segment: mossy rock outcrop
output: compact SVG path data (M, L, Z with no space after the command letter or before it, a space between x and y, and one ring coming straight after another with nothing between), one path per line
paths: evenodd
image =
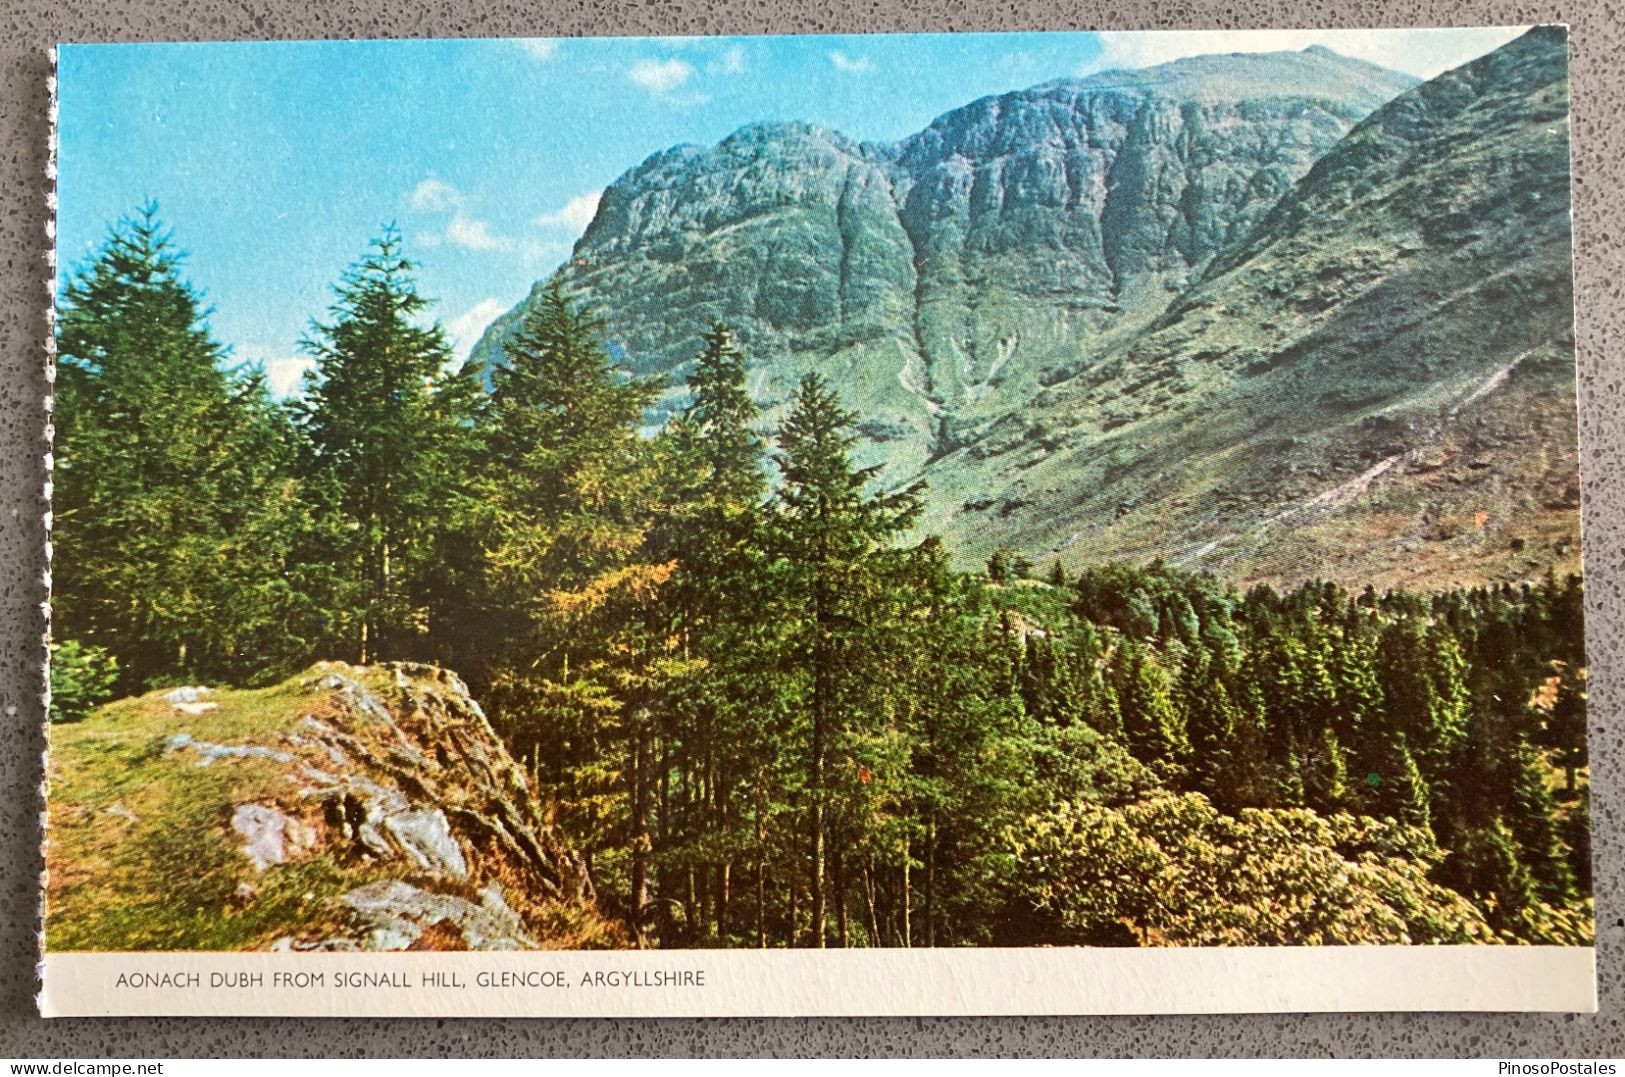
M47 945L50 950L341 950L574 948L616 944L617 932L597 913L591 881L580 856L564 841L462 681L452 672L414 663L366 667L321 663L279 686L256 690L171 689L113 703L78 722L53 726L49 770Z

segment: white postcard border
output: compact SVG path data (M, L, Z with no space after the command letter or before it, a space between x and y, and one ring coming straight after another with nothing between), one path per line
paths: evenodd
M43 958L43 1016L613 1017L1007 1015L1390 1011L1596 1012L1594 949L1544 946L1372 946L1330 947L1087 949L684 950L617 952L562 951L449 953L48 953Z

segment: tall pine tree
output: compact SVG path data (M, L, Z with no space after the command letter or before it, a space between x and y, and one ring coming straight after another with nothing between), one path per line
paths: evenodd
M806 827L810 856L811 944L825 946L829 903L829 750L836 739L861 721L863 663L853 658L880 643L887 626L882 612L889 600L891 543L909 528L921 509L914 489L880 494L868 490L879 469L854 466L857 414L845 409L825 380L816 373L803 377L779 436L781 482L774 531L783 569L779 585L783 614L793 627L782 667L792 671L804 693L807 816Z
M657 777L653 743L671 642L659 626L659 596L673 566L647 558L646 538L657 511L651 446L637 433L657 388L651 380L624 377L606 352L598 319L572 304L555 282L507 346L507 364L494 370L476 483L477 523L483 561L477 599L484 628L471 636L480 646L462 660L489 689L520 758L551 765L550 791L568 804L564 821L598 868L603 899L617 903L639 938L650 891L651 787Z
M315 323L303 346L316 362L298 411L312 451L310 467L318 489L328 491L334 526L329 534L334 632L347 655L360 661L425 655L428 645L426 589L442 528L466 457L461 450L470 431L469 418L448 407L447 386L461 384L447 372L453 356L441 326L420 324L430 301L419 293L398 231L390 225L338 284L328 323Z
M287 559L300 496L290 473L295 440L284 415L267 397L261 376L227 369L227 355L210 333L201 296L181 275L181 258L151 204L115 226L99 251L68 281L59 307L54 494L54 635L110 652L122 672L120 688L128 692L163 680L244 679L277 675L304 657L309 611Z

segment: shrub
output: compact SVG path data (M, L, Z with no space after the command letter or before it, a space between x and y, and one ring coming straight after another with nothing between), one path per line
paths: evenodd
M48 714L50 722L68 722L80 720L96 707L112 698L118 674L117 662L107 651L70 640L51 646L50 679L51 700Z

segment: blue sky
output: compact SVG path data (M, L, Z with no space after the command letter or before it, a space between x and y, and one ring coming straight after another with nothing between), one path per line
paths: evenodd
M1471 59L1517 36L1516 28L1447 31L1324 31L974 34L705 38L628 38L113 45L63 45L59 54L58 255L64 274L95 252L111 223L151 197L187 256L187 274L212 305L211 328L240 360L264 362L278 391L291 390L304 363L297 342L332 299L331 286L388 221L399 223L422 285L460 352L570 253L606 184L653 153L683 142L709 144L753 120L806 120L869 140L893 140L980 96L1113 67L1139 67L1198 53L1302 48L1314 42L1426 78Z

